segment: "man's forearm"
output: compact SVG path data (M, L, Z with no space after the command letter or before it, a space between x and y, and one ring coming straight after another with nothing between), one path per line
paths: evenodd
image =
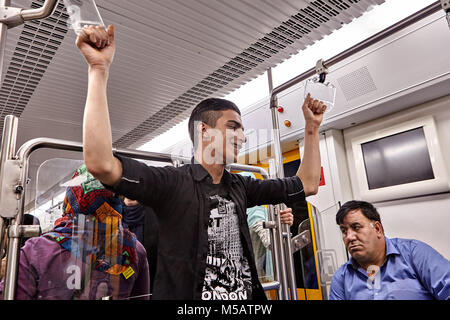
M95 173L110 170L110 161L112 161L112 141L110 121L107 100L107 88L108 70L102 69L95 69L89 68L89 75L88 89L83 124L83 152L86 165L89 171L95 175Z
M319 126L311 125L307 123L305 127L304 145L304 149L302 157L300 166L298 170L297 175L301 180L303 184L304 189L306 196L312 195L317 193L320 180L321 168L321 162L319 144Z

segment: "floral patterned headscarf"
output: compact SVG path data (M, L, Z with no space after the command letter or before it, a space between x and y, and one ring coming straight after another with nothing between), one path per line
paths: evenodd
M124 272L130 265L136 261L136 238L134 234L122 226L122 207L120 199L111 191L107 189L87 171L86 166L82 165L74 174L66 191L63 207L63 216L55 221L54 229L42 236L55 241L65 249L97 270L114 275L118 275Z

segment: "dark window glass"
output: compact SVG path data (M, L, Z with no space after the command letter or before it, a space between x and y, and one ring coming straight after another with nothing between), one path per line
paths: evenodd
M423 129L421 126L420 128L414 129L365 143L361 145L369 188L370 190L420 181L434 178L432 167Z

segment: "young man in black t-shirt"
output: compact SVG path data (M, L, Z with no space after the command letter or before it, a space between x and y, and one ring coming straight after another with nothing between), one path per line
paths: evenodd
M192 163L179 168L169 167L150 167L140 162L113 154L111 132L106 90L109 68L113 59L115 48L114 29L110 25L107 30L91 26L83 30L86 36L77 38L77 46L89 64L89 80L83 127L84 160L89 171L104 184L129 198L137 200L144 205L151 205L158 217L159 231L158 263L153 298L159 299L264 299L265 295L258 279L246 217L246 208L254 205L285 203L289 206L305 202L305 197L317 193L320 176L319 129L326 106L321 102L307 97L302 108L305 121L305 145L303 159L296 176L282 179L257 180L225 171L226 164L235 162L240 148L246 141L240 111L234 103L223 99L207 99L199 103L192 112L189 122L189 133L194 145L194 155ZM210 217L214 223L209 227ZM223 288L214 291L210 288Z

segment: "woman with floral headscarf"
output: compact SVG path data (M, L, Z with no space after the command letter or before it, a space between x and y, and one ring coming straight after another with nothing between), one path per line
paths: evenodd
M83 299L91 300L104 298L121 299L137 298L149 299L149 272L145 249L136 239L135 235L122 225L122 208L120 200L89 173L83 164L76 172L66 190L62 217L56 221L53 229L39 237L29 239L21 250L16 295L16 299L56 299L60 300ZM0 283L0 292L3 292L3 283Z

